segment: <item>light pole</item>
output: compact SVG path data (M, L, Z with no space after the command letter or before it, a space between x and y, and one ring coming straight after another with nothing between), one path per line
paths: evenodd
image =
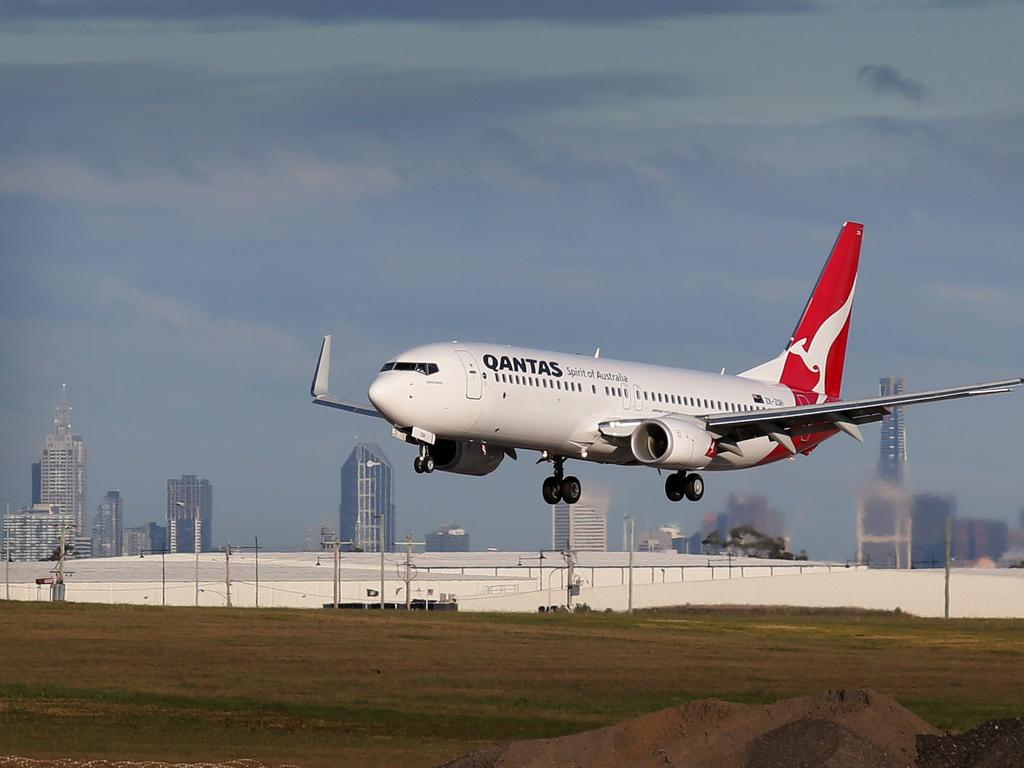
M194 570L195 574L195 606L199 606L200 585L199 578L199 556L201 548L201 522L197 515L193 517L195 532L194 542L195 564ZM180 509L186 509L186 504L181 501L175 501L174 505ZM177 542L175 542L175 550L177 547Z
M161 554L161 605L166 606L166 590L165 567L165 555L168 550L164 548L162 549L141 549L139 555L140 559L143 559L145 554Z
M9 572L10 568L9 535L8 519L9 515L10 507L9 501L6 504L6 508L4 520L4 538L3 543L5 566L5 599L10 600L10 583Z
M383 611L385 604L385 529L386 521L384 509L380 504L377 495L378 488L374 478L372 476L368 479L374 479L374 492L372 496L374 503L378 505L380 509L376 516L378 520L378 542L380 554L380 586L379 593L380 607ZM375 467L380 466L381 462L370 459L365 462L364 466L368 469Z
M627 611L630 616L633 612L633 563L634 541L634 519L632 515L626 515L627 526L626 530L627 534L628 560L628 604Z

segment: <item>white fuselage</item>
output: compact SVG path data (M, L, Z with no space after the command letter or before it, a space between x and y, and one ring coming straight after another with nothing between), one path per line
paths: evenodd
M792 406L814 401L786 386L734 376L495 344L450 342L425 345L405 351L386 364L367 392L375 407L398 429L420 428L445 439L480 442L504 448L532 449L560 456L607 463L637 463L627 443L606 439L597 426L603 422L640 419L676 414L698 416ZM770 461L777 446L765 436L743 442L743 455L719 454L705 467L710 470L740 469Z

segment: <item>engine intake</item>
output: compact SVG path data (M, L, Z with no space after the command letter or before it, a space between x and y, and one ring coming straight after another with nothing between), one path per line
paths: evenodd
M430 453L434 459L436 470L474 476L483 476L495 471L504 458L504 452L500 449L483 443L437 439Z
M644 464L673 469L701 469L707 465L715 455L714 437L701 426L693 421L672 417L664 417L642 421L636 428L631 437L630 445L635 458Z

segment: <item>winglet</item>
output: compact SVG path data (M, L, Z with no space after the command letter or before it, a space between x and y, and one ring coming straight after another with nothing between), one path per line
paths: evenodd
M310 392L312 397L317 398L328 394L329 390L330 363L331 357L331 335L326 335L323 339L322 345Z

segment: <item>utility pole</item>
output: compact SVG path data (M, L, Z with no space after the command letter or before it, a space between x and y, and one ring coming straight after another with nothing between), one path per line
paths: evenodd
M403 544L406 548L406 555L404 565L405 602L407 612L411 609L412 554L413 546L425 546L425 542L413 542L411 535L406 535L404 542L394 542L397 544ZM425 607L427 603L425 597Z
M232 607L231 598L230 560L230 557L232 553L232 548L230 544L227 545L221 548L225 555L225 589L226 603L227 607Z
M340 546L353 544L352 540L342 541L338 539L332 540L321 540L321 547L330 547L333 551L333 608L338 609L339 603L342 599L342 564L340 556Z
M68 528L64 528L61 532L59 547L59 557L57 565L52 572L55 576L51 585L51 601L58 602L63 602L65 598L65 576L72 574L64 572L64 562L66 554L66 540Z
M627 610L629 615L633 615L633 580L634 574L633 563L634 541L634 519L632 515L626 515L627 525L628 569L628 606Z
M259 608L259 551L258 536L254 536L255 562L255 607Z
M10 507L9 500L6 504L6 508L4 520L4 548L5 570L5 599L10 600L10 572L9 531L8 522Z
M385 517L383 511L379 514L379 539L380 561L380 572L379 576L380 580L379 593L380 608L383 610L385 606Z
M944 618L949 619L950 591L951 548L953 513L947 513L945 531L945 562L944 595Z
M575 550L567 550L563 553L566 561L567 572L566 593L566 610L572 611L572 598L576 587L574 574L575 558Z

